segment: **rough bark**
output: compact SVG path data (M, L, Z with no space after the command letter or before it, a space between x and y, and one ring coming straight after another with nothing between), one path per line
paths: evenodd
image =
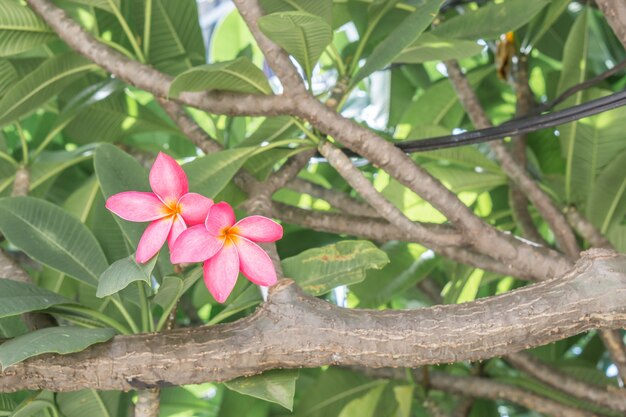
M129 390L227 380L240 376L256 374L269 369L334 365L375 367L411 367L468 360L475 361L502 355L545 344L596 328L618 328L626 325L626 256L603 250L589 250L566 276L529 286L498 296L458 305L446 305L407 311L385 311L344 309L305 294L290 280L283 280L271 289L269 300L252 315L230 324L190 329L179 329L161 334L118 336L110 341L71 355L43 355L12 366L0 375L0 391L14 391L24 389L75 390L83 388Z
M626 3L620 0L596 0L596 3L604 14L607 21L613 30L615 34L625 48L626 48Z

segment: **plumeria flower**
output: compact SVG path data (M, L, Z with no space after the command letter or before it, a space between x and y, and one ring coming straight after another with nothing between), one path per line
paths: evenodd
M211 199L195 193L188 193L188 183L186 174L174 159L163 153L159 153L150 171L149 180L152 192L127 191L116 194L108 198L106 202L106 208L126 220L134 222L151 222L143 234L137 247L136 256L137 262L144 263L153 257L161 248L167 239L170 250L180 234L190 226L203 224L209 210L214 205Z
M281 238L283 234L282 226L272 220L262 216L251 216L243 219L236 223L235 215L229 203L221 202L212 206L204 224L191 227L183 232L177 240L171 253L171 263L204 262L204 278L206 286L217 301L223 304L234 288L239 272L255 284L263 286L275 285L277 279L275 270L269 255L254 242L273 242Z

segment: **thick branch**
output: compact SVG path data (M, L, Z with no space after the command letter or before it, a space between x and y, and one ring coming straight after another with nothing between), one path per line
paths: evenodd
M618 328L626 325L626 255L595 249L588 252L566 276L519 289L502 295L464 304L439 306L408 311L353 310L341 308L302 293L292 281L284 280L272 288L270 299L251 316L229 324L152 334L122 336L71 355L44 355L13 366L0 375L0 391L14 391L24 389L75 390L83 388L128 390L226 380L277 368L314 367L332 364L350 366L381 367L415 367L423 365L485 359L556 341L595 328Z
M549 198L530 177L524 168L514 161L509 153L501 142L492 142L490 145L500 164L511 180L515 182L526 195L550 225L561 248L572 260L577 259L580 251L575 237L564 216L555 206ZM474 91L465 77L456 61L446 61L449 78L458 94L460 100L473 123L478 128L492 127L491 123L479 102Z

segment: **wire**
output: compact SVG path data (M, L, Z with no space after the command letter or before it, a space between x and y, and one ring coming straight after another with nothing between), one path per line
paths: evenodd
M626 105L626 90L562 110L543 115L514 119L499 126L451 135L437 137L420 140L410 140L394 144L399 148L408 153L462 146L500 139L509 136L514 136L564 124Z

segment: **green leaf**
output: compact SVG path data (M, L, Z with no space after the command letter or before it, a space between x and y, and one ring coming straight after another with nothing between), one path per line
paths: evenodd
M190 69L178 75L171 84L169 92L170 96L177 97L182 91L192 91L221 90L255 94L271 94L272 90L263 72L251 62L248 58L241 57L231 61L223 62L199 66Z
M40 392L25 399L14 411L11 415L11 417L29 417L33 416L40 417L43 413L44 410L55 409L54 398L54 393L47 391L40 391Z
M82 4L87 6L91 6L97 8L113 13L114 8L119 9L120 7L120 0L68 0L74 3Z
M298 129L293 119L288 116L280 116L276 117L269 117L264 120L254 132L238 145L238 147L255 146L265 142L271 143L275 141L294 136Z
M590 197L594 190L597 177L610 162L626 148L623 132L620 122L626 118L626 108L619 108L586 118L563 127L561 138L562 151L568 151L568 163L571 167L570 175L566 179L571 190L570 201L582 203L586 201L591 201ZM584 95L584 102L607 95L608 91L592 89L587 91Z
M0 126L9 123L33 111L44 104L85 73L98 68L99 67L76 53L65 53L48 59L33 71L11 87L0 101Z
M444 0L425 0L407 17L381 42L377 44L363 67L361 67L352 80L352 85L354 85L374 72L386 66L406 48L414 42L430 24L438 13L440 6Z
M28 312L42 310L54 305L72 303L74 302L58 294L32 284L18 282L8 279L0 278L0 318L19 315Z
M333 2L332 0L261 0L260 3L266 14L269 14L279 12L294 11L307 12L311 14L316 15L322 18L331 26L333 22L332 16Z
M381 247L392 261L381 269L368 270L364 281L350 287L350 291L358 297L360 308L375 308L390 301L397 295L401 294L428 276L438 263L438 258L430 256L422 256L425 250L422 246L400 242L389 242Z
M0 59L0 98L4 95L7 90L15 83L19 80L19 76L17 72L9 60L5 59Z
M570 31L564 47L563 60L563 66L556 94L560 94L572 86L582 82L586 79L587 57L589 44L588 13L586 7L577 18ZM578 131L579 123L573 122L559 127L560 135L561 151L566 160L565 185L565 198L568 203L576 200L576 191L573 187L574 166L577 143L576 139ZM568 107L582 103L584 93L579 91L560 105Z
M454 17L431 30L434 35L451 38L472 39L482 38L487 39L494 39L509 31L514 31L530 21L533 17L550 3L546 0L536 0L530 2L526 0L509 0L499 3L490 3L476 10L469 10L464 14Z
M566 9L569 4L570 4L570 0L552 0L549 5L546 9L543 18L541 22L541 26L539 30L534 31L530 45L534 45L545 35L547 31L551 29L553 25L559 17Z
M225 308L217 314L207 323L208 325L219 323L231 316L256 305L263 301L258 287L251 284L237 296L234 300L229 302Z
M626 151L624 151L612 160L599 175L595 184L589 195L587 213L590 220L599 228L602 233L607 233L612 225L621 222L626 214ZM619 122L616 122L616 126L619 126Z
M114 194L125 191L151 191L148 180L148 176L145 170L136 160L126 153L113 145L108 144L104 144L99 146L94 155L94 168L105 199ZM126 221L114 215L115 220L126 237L133 247L137 246L146 226L144 224Z
M164 311L169 311L176 303L178 299L183 293L183 280L177 276L166 276L159 288L157 293L152 300L153 303L162 307Z
M349 285L362 281L365 277L367 269L380 269L390 261L387 254L368 241L344 241L319 248L309 249L297 255L283 260L282 265L284 275L295 280L301 288L314 295L320 295L330 291L334 288L343 285Z
M65 151L43 151L31 165L31 176L29 189L33 190L40 186L70 167L87 160L91 159L95 145L86 145L71 152Z
M382 384L373 388L363 396L359 398L356 398L351 401L344 407L338 417L374 417L374 413L376 412L376 407L386 387L386 384Z
M76 218L55 205L40 199L29 197L0 198L0 230L11 243L18 247L35 260L73 277L91 286L96 286L99 277L108 265L104 253L91 232Z
M37 330L15 338L3 343L0 347L0 365L4 372L10 366L25 360L31 357L47 353L67 354L81 351L94 344L104 342L110 339L115 335L115 331L109 328L89 329L71 326L64 326L60 327L54 327Z
M36 14L27 7L22 5L18 2L11 0L0 0L0 46L0 56L8 56L17 54L31 49L46 43L51 40L57 38L54 33Z
M13 414L13 410L15 409L17 405L15 401L13 400L9 394L5 394L3 393L4 394L0 394L0 416L9 416Z
M198 17L196 0L152 0L152 6L148 60L158 70L174 75L204 62L206 54Z
M299 374L299 370L273 370L262 374L249 377L243 377L232 380L225 383L228 388L237 392L267 401L276 403L286 408L291 411L293 410L293 400L295 392L295 384Z
M79 143L108 142L117 142L127 137L141 133L151 133L162 132L174 134L179 134L178 130L165 121L162 116L157 115L148 108L140 103L126 91L115 93L101 100L89 100L71 113L63 117L73 117L62 132Z
M98 199L100 186L95 175L93 175L79 188L73 193L68 198L63 205L63 208L68 212L78 218L82 223L86 223L87 220L96 200Z
M82 417L86 416L93 417L114 417L118 415L121 392L117 391L98 391L90 389L72 392L62 392L56 394L56 401L60 411L64 417Z
M296 403L294 415L298 417L315 417L338 416L343 408L354 399L358 398L379 385L386 385L388 382L384 380L378 380L372 381L357 373L342 369L331 367L321 373L320 377L308 388L307 393L301 400Z
M143 281L150 286L152 272L155 266L158 256L155 256L144 264L137 264L134 254L119 260L115 262L106 269L100 277L96 294L97 297L102 298L116 293L124 289L131 283L137 281Z
M231 180L248 158L253 155L256 150L256 148L239 148L226 150L200 157L187 164L182 165L190 181L190 190L201 194L213 199Z
M391 61L395 63L420 63L430 61L434 61L456 59L460 59L473 56L481 52L483 47L474 41L438 37L429 33L423 33L417 40L407 47L403 49L401 53Z
M258 21L259 26L263 33L294 57L303 68L307 78L310 78L314 67L322 53L332 40L333 34L331 26L321 17L305 12L280 12L261 17Z

